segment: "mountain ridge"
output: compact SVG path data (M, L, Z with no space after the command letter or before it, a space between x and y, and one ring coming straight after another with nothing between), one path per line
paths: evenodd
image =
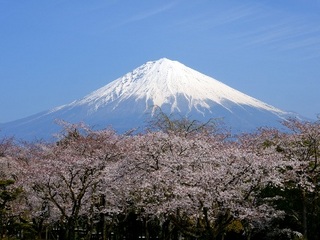
M145 118L152 117L155 107L159 107L166 113L178 113L201 121L205 121L210 118L224 118L226 124L235 132L252 130L258 127L267 126L280 126L279 122L294 114L279 109L247 95L211 77L205 75L184 65L177 61L173 61L166 58L162 58L156 61L149 61L130 72L76 101L21 119L0 125L0 129L7 135L15 135L22 138L38 137L45 138L60 130L54 123L57 118L72 123L83 122L101 129L110 126L116 130L122 132L131 128L143 127Z
M101 98L106 97L107 103L111 97L111 101L115 101L119 97L125 98L134 95L139 99L144 97L142 92L146 88L141 89L141 85L148 85L148 91L145 95L147 96L147 100L151 97L154 105L161 107L166 102L167 98L179 93L183 93L186 98L191 97L190 100L195 99L201 100L210 99L223 106L222 101L226 99L239 104L250 105L277 112L283 112L283 111L242 93L214 79L196 71L176 61L173 61L166 58L163 58L157 61L150 61L101 88L89 94L79 101L74 101L80 104L87 102L91 102ZM157 74L154 74L155 70L161 73L166 70L169 76L156 76L156 79L151 79ZM184 82L181 84L171 81L174 79L180 79ZM190 84L192 81L196 81L201 84L201 89L195 84ZM186 75L180 73L184 71L188 71ZM141 71L145 74L141 80ZM207 89L209 85L214 86L209 89ZM196 90L197 97L193 96ZM172 70L178 71L177 69L181 71L177 73ZM126 85L131 85L131 88L126 87ZM162 89L158 88L161 86L165 88ZM197 79L201 78L200 83ZM131 94L128 96L127 91ZM190 90L194 91L190 94ZM137 85L132 87L133 84ZM192 76L191 80L189 76ZM140 81L143 80L143 84ZM186 87L182 89L185 85Z

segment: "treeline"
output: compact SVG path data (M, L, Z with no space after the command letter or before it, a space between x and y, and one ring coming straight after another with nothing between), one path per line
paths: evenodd
M56 143L40 142L17 143L14 139L5 138L0 141L0 239L132 239L215 239L219 240L238 239L320 239L320 194L319 190L320 130L320 122L302 122L292 119L283 123L288 130L284 133L274 129L260 129L254 133L232 136L226 132L218 131L212 122L201 124L197 121L175 120L163 116L148 131L138 134L117 134L110 129L95 131L82 125L67 125L63 136Z

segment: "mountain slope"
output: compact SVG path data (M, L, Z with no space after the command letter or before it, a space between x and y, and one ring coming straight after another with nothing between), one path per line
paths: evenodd
M121 132L128 130L135 127L143 126L144 120L152 116L155 107L160 107L166 113L175 113L202 121L212 118L223 118L226 125L234 132L249 131L261 126L280 126L279 122L292 114L283 111L240 92L212 78L198 72L178 62L164 58L157 61L148 62L103 87L76 101L26 118L0 125L3 134L14 135L19 138L29 139L36 138L46 138L59 131L59 127L54 121L59 119L74 123L82 121L96 128L103 128L110 126Z

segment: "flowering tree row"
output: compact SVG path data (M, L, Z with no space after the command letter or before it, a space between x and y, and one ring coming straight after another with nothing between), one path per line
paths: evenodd
M285 133L274 129L265 129L252 133L230 138L229 134L216 131L212 125L203 125L194 121L172 121L168 119L156 130L138 134L126 134L120 135L111 130L94 131L82 125L67 125L64 136L54 143L43 142L16 144L13 139L3 139L0 145L1 166L0 185L0 231L2 239L9 236L24 239L137 239L142 236L148 239L232 239L281 239L320 239L318 231L320 214L319 189L319 173L320 133L319 122L310 123L291 120L284 123L289 130Z

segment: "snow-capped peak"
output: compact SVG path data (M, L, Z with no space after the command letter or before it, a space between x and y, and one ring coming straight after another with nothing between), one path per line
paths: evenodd
M46 139L61 130L55 122L61 120L72 123L84 122L90 126L100 129L110 126L120 132L125 132L131 129L144 128L147 121L153 117L153 110L159 107L167 114L172 114L187 117L191 119L206 122L211 119L222 119L223 123L235 133L254 130L258 127L282 127L280 122L289 117L295 117L291 113L285 112L240 92L214 79L192 69L176 61L163 58L156 61L150 61L81 99L65 105L12 122L0 125L1 133L8 136L14 135L23 139L42 138Z
M146 105L144 109L148 109L152 106L157 106L161 107L164 104L171 104L171 111L179 110L180 105L178 99L183 97L187 100L189 109L210 108L208 101L211 101L227 109L229 108L230 104L243 105L262 109L275 112L282 113L282 111L278 109L240 92L212 78L190 68L177 61L173 61L166 58L162 58L156 61L150 61L137 68L103 87L93 92L82 99L69 105L80 105L89 104L94 112L101 107L115 101L119 103L130 98L138 100L145 100Z

